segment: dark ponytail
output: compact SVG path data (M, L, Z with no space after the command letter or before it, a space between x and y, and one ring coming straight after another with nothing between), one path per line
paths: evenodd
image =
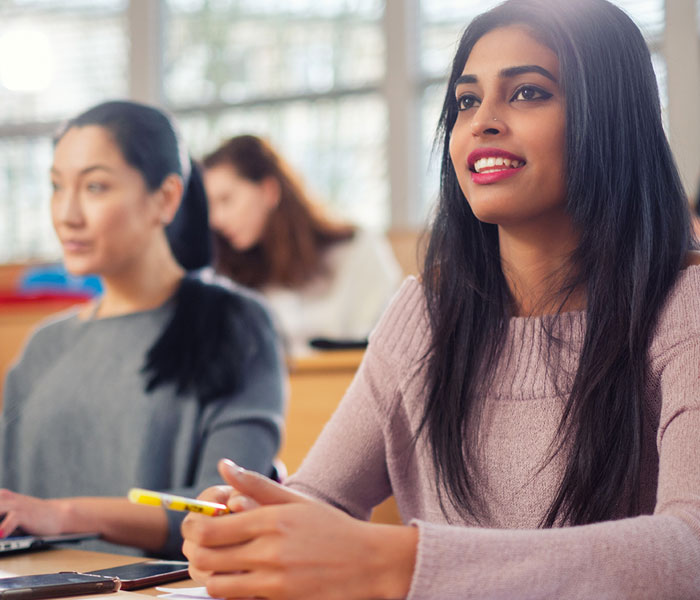
M240 298L223 286L208 284L193 276L185 276L175 294L173 315L162 333L147 353L143 371L147 378L146 391L150 392L162 384L173 383L178 394L192 392L203 403L234 392L243 375L239 369L246 350L252 342L243 343L247 336L241 319L232 319L230 315L243 312Z
M190 159L190 173L180 206L173 220L166 228L166 234L173 254L178 263L188 271L198 269L210 264L212 257L211 239L209 231L207 198L201 174L196 164Z
M179 394L192 391L202 403L230 393L236 388L241 376L237 367L246 351L245 334L231 316L241 310L239 298L224 287L205 283L188 274L182 281L174 297L174 307L171 319L146 355L143 370L146 377L146 391L151 391L162 384L173 383ZM189 271L206 267L211 261L211 241L208 224L207 200L200 172L184 150L174 122L165 112L154 107L130 101L111 101L93 107L67 123L57 137L57 142L70 128L95 125L105 128L111 135L127 163L141 173L149 191L157 190L168 175L176 174L183 178L185 187L180 206L173 220L166 228L166 235L174 257L183 268Z

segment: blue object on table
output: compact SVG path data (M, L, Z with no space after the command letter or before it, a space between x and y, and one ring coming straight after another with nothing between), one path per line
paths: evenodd
M93 297L102 293L103 289L100 279L96 275L80 276L70 275L61 263L27 267L19 282L19 292L28 294L37 293L46 293L59 294L64 293L68 295L81 294Z

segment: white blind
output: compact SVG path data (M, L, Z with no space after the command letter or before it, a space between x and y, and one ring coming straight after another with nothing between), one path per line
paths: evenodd
M236 103L248 98L273 97L305 92L322 93L339 87L363 85L380 81L383 76L384 47L380 22L384 4L378 0L327 0L320 2L305 0L226 1L206 2L195 0L168 0L170 17L167 25L165 94L172 107L213 102Z

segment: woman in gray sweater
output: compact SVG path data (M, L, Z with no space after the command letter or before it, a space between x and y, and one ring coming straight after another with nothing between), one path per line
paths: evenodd
M56 141L51 177L53 188L51 211L67 270L74 274L99 274L105 291L95 302L52 319L34 334L7 378L0 432L0 526L0 537L18 528L30 533L97 532L107 541L165 555L179 555L181 541L179 528L182 515L154 507L129 504L124 495L133 486L191 495L219 482L215 462L222 456L232 455L252 469L270 475L283 423L283 373L277 341L265 309L251 293L213 280L206 281L192 272L208 263L210 255L205 196L200 175L183 150L171 120L158 109L131 102L109 102L92 108L69 122Z

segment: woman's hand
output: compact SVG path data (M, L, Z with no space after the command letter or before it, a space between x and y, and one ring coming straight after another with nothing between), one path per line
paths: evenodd
M62 524L64 513L60 500L47 500L19 494L6 489L0 489L0 537L6 537L19 527L27 533L32 534L50 535L62 533Z
M253 508L259 507L260 504L244 495L230 485L217 485L205 489L197 498L201 500L226 505L231 511L236 513Z
M229 461L221 461L220 472L233 488L221 486L207 490L201 497L206 500L243 505L243 512L213 518L194 514L187 515L182 527L185 540L183 551L189 560L191 577L205 585L212 597L326 600L357 598L401 598L407 596L414 567L418 532L415 528L372 524L357 520L330 506L283 487L257 474L242 470Z

